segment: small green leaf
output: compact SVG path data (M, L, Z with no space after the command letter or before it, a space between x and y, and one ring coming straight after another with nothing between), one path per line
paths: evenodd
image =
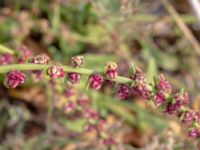
M133 76L135 73L135 65L133 64L131 64L129 71L129 76Z

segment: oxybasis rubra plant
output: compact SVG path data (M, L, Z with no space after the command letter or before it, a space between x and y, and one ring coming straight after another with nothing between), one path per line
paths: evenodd
M148 83L144 73L138 68L131 66L129 72L129 77L119 76L117 67L117 63L110 61L106 63L104 68L99 72L89 69L83 68L84 62L83 56L76 56L71 59L71 65L63 65L49 64L50 58L46 55L42 54L31 58L26 56L23 60L23 58L15 64L11 64L13 61L12 51L7 51L0 55L0 73L6 74L5 83L6 87L11 88L15 88L19 86L25 82L26 75L22 71L28 71L34 74L43 74L47 76L52 80L59 78L64 78L68 81L73 85L77 83L81 80L81 75L88 76L87 86L92 89L96 90L100 90L102 86L106 81L110 81L115 84L116 94L119 98L124 100L130 97L135 96L139 96L154 104L155 106L160 108L164 114L173 115L177 116L181 122L188 125L188 135L190 138L199 139L200 137L200 112L190 109L188 105L189 103L189 94L182 89L178 93L173 93L172 86L165 78L162 74L155 78L154 83ZM100 131L99 128L103 126L102 120L99 119L98 113L88 108L84 101L77 100L76 102L72 102L65 105L64 110L66 112L70 112L74 110L79 106L82 108L84 117L89 119L89 123L86 129L87 131L92 130ZM106 136L104 140L104 144L114 144L115 142L110 137ZM68 91L66 91L66 96L70 96L72 94ZM94 120L100 120L98 123L90 123ZM26 53L27 55L27 48Z

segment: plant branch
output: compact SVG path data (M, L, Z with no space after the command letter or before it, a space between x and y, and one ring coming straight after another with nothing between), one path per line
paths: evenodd
M40 70L44 71L45 70L52 65L46 65L34 64L28 63L26 64L17 64L5 65L1 65L0 68L0 73L4 73L8 72L12 70L19 70L23 71L30 70L28 71L35 70ZM63 65L65 66L61 66L64 70L66 72L73 72L78 73L84 75L88 75L86 76L92 75L90 74L97 72L95 71L90 69L84 68L74 68L69 66ZM132 80L126 77L119 76L112 80L120 83L127 83L132 82ZM102 72L98 72L102 74L104 73Z

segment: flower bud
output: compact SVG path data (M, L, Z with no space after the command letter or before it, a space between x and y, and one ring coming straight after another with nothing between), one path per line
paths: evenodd
M193 110L189 110L185 112L183 112L183 114L181 116L181 122L188 124L191 124L193 121L195 117L195 112Z
M117 96L121 99L127 99L131 94L131 90L129 86L125 84L121 84L120 86L119 84L119 87L117 91Z
M180 92L175 94L174 99L177 103L178 102L182 105L187 105L189 102L189 97L188 93L184 91L183 93L182 91Z
M45 54L40 54L42 55L38 55L33 58L32 57L31 63L38 64L44 64L45 65L46 63L47 65L50 59L49 56Z
M117 68L117 64L114 62L110 61L105 64L104 72L107 78L109 79L113 79L117 77L118 75Z
M147 86L147 85L142 82L136 82L133 87L132 90L132 95L136 96L140 96L144 98L144 99L148 99L150 96L150 92Z
M25 74L23 72L19 71L10 71L9 73L8 71L5 81L5 83L8 88L13 88L13 89L17 87L19 85L23 83L24 83L25 79Z
M147 80L145 74L138 68L136 68L134 75L130 77L130 78L134 80L135 83L141 84L145 84Z
M71 66L74 67L82 67L84 65L84 61L83 56L75 56L71 58Z
M93 74L89 77L88 82L88 84L91 89L99 90L100 89L102 85L104 80L103 81L103 77L99 74Z
M81 75L77 73L71 72L67 74L68 80L73 84L79 83L80 81Z
M157 90L161 91L161 90L168 93L171 93L172 88L170 84L165 78L163 74L162 73L159 77L159 80L156 84L156 86Z
M9 64L13 61L13 56L7 53L0 55L0 65L4 65Z
M200 129L196 128L193 128L188 131L188 136L191 138L196 138L200 137Z
M154 103L157 107L158 106L162 105L163 101L164 103L165 97L165 96L163 92L161 91L159 92L153 97Z
M47 71L47 75L48 74L50 78L54 79L64 77L64 71L62 67L53 65L54 66L49 67Z

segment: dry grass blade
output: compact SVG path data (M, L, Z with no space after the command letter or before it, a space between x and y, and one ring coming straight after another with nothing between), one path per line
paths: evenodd
M168 0L161 0L161 1L167 10L173 18L179 27L183 32L185 36L189 41L190 43L194 48L198 54L199 56L200 54L200 46L198 42L194 36L183 21L182 20L177 12L174 8L170 3Z

